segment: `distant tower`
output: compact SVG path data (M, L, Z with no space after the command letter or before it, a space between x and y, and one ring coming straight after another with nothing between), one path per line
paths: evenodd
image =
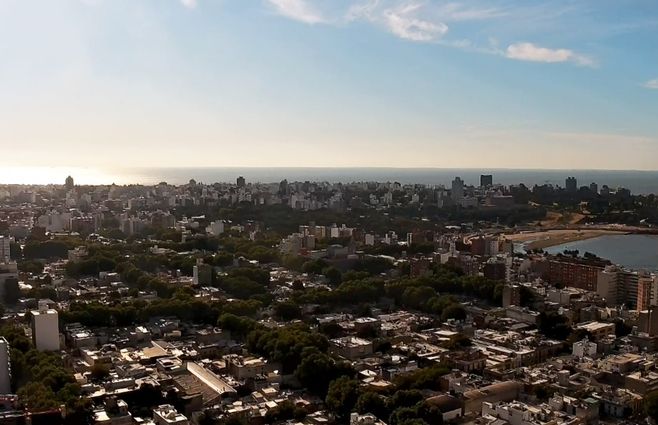
M285 179L281 181L279 185L279 193L282 194L288 194L288 181Z
M645 271L638 272L637 311L647 310L650 306L654 306L658 303L655 296L657 288L658 280L655 275L650 274Z
M32 311L32 336L35 347L40 351L58 351L60 347L59 333L58 312L53 309L48 309L46 305L40 301L39 304L39 309Z
M241 187L245 187L246 183L245 178L243 176L239 176L237 179L237 186L241 188Z
M451 196L453 201L458 202L464 197L464 182L460 177L456 177L452 182L452 189Z
M595 194L598 194L598 184L594 182L592 182L589 187L591 192Z
M490 187L493 186L493 176L489 174L490 175L481 175L480 178L480 186L484 188Z
M0 337L0 394L11 394L11 379L10 354L10 349L9 345L7 341L4 337Z
M567 192L577 192L578 188L577 183L577 179L574 177L568 177L565 182L565 187Z
M521 302L521 287L518 285L510 285L508 284L503 286L503 307L516 306L520 306Z
M10 237L0 236L0 264L5 263L9 263L11 259L11 242Z
M65 186L67 190L70 190L74 188L74 179L70 176L68 176L65 181Z

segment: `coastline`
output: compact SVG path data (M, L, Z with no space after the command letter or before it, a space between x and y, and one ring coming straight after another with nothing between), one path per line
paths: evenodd
M567 243L580 241L608 235L623 235L632 233L627 231L605 230L585 230L573 229L569 230L566 229L562 230L552 230L505 235L506 238L514 242L523 244L525 250L543 249Z

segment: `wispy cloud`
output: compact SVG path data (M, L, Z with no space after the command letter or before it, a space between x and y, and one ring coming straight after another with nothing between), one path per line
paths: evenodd
M519 11L509 7L509 3L495 4L476 1L402 0L360 0L355 2L341 15L342 19L334 14L326 15L317 8L322 3L317 0L265 0L279 15L310 24L321 23L339 25L351 22L367 22L381 28L402 39L415 42L439 44L443 46L475 52L500 56L515 60L549 63L572 63L580 66L595 67L596 63L592 58L567 48L553 49L526 42L517 42L509 44L507 48L498 46L498 42L489 37L489 44L480 44L460 35L459 38L447 36L453 24L459 31L459 26L468 21L481 21L505 18L513 21L519 18ZM532 9L533 13L545 16L549 13L543 9L537 10ZM558 7L558 17L567 12L563 9ZM532 12L524 9L524 15Z
M381 25L393 34L401 38L418 42L431 42L439 39L448 32L448 26L440 20L430 18L427 12L425 2L409 1L394 5L386 4L378 0L372 0L357 4L351 7L347 14L347 20L359 20L363 19L375 24Z
M658 90L658 77L657 79L653 79L648 81L644 84L644 87L649 89Z
M389 31L401 38L414 41L425 42L435 41L448 32L448 27L445 23L436 21L431 21L421 17L422 13L418 13L424 5L420 3L409 3L398 7L387 9L383 11L383 21Z
M196 8L198 5L198 4L197 0L180 0L181 4L187 8L192 9Z
M507 15L508 13L501 9L493 7L485 7L481 8L475 7L468 7L461 3L455 2L451 2L438 6L436 12L438 16L440 16L447 21L461 21L484 20L502 17Z
M282 16L305 23L310 24L326 23L328 21L305 0L267 0L268 3L273 6L276 12Z
M581 66L594 66L595 62L591 58L575 52L569 49L559 48L561 49L554 49L538 46L532 43L524 42L522 43L515 43L508 46L505 53L506 57L512 59L526 61L550 63L556 63L571 62Z

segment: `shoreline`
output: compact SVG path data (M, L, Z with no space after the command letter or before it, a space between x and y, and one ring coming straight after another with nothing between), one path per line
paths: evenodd
M505 235L505 237L515 243L519 243L523 245L524 250L544 249L559 245L586 240L608 235L625 235L633 233L628 231L602 230L574 230L553 230Z

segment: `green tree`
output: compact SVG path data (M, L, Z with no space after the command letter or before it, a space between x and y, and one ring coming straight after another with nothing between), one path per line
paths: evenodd
M31 273L35 275L41 274L44 270L44 266L42 262L34 260L29 260L27 261L22 261L18 263L18 267L19 271L26 273Z
M218 319L217 324L220 328L230 331L233 338L240 339L244 338L257 327L257 322L251 319L244 317L239 317L235 315L226 313L221 315Z
M361 394L358 399L355 407L356 411L362 414L370 413L379 418L389 418L390 412L387 406L386 400L382 395L369 391L368 391Z
M260 294L265 294L267 291L264 286L248 278L241 276L237 277L231 277L223 279L219 286L225 290L225 291L235 297L242 299L248 299Z
M247 344L250 350L269 359L270 361L281 362L283 373L293 373L302 360L303 353L310 348L314 348L323 353L326 353L328 348L328 341L322 334L308 330L304 325L299 324L275 329L257 329L250 333L247 339Z
M288 301L277 303L274 307L274 313L276 317L282 320L287 321L298 319L302 318L302 312L300 307L296 303Z
M321 259L314 260L308 261L302 266L302 270L304 273L315 274L321 274L322 272L329 265L325 261Z
M459 320L465 320L467 316L467 312L461 305L457 304L452 304L443 311L441 315L442 320L454 319Z
M237 316L241 316L254 317L262 309L263 303L257 300L250 299L248 300L235 300L226 304L222 306L222 311L225 313L232 314Z
M332 285L336 285L341 283L342 279L342 275L340 271L335 267L331 266L333 267L324 268L322 272Z
M398 389L403 390L423 390L427 389L432 390L440 390L440 378L450 372L449 368L440 364L424 368L418 369L410 373L398 376L395 380ZM409 396L417 393L406 393L398 390L399 397Z
M4 302L9 305L13 306L17 303L21 296L21 292L19 286L18 280L13 278L11 279L6 279L4 287Z
M38 382L31 382L19 389L17 395L22 405L29 409L38 411L57 407L58 403L54 391L42 383Z
M647 416L651 417L654 421L658 421L658 390L654 390L656 391L652 391L645 395L644 400L644 410Z
M100 363L97 363L92 366L91 371L91 376L93 380L97 381L101 381L108 377L110 374L110 369L108 365Z
M340 418L347 418L352 411L358 400L359 394L359 382L346 376L343 376L336 379L330 383L325 401L328 408Z
M419 418L420 414L417 407L402 407L393 411L389 418L389 424L394 425L427 425L427 422Z
M326 396L329 384L335 376L336 369L334 360L326 354L322 353L315 349L310 349L305 351L301 362L295 371L295 375L303 386L313 393L322 396Z
M411 286L406 289L402 295L401 300L403 305L410 308L420 309L424 307L429 300L436 295L436 292L431 288L427 286Z

